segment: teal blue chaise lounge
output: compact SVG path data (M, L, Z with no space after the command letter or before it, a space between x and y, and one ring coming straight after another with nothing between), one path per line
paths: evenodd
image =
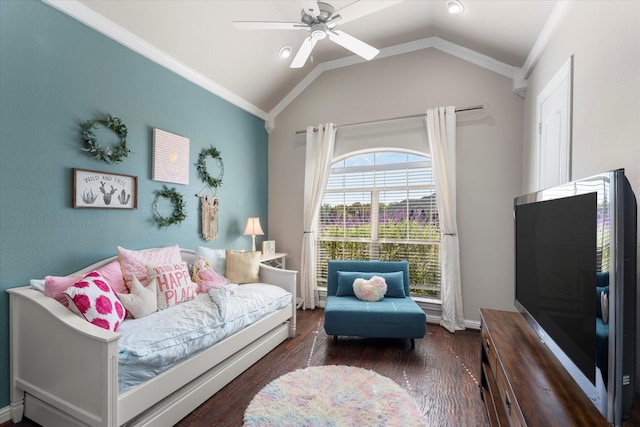
M409 274L407 261L360 261L328 260L327 294L324 327L327 334L334 336L334 342L338 341L338 336L350 336L380 338L399 338L410 339L412 348L415 348L415 339L424 337L426 330L426 314L409 295ZM353 291L353 281L357 278L369 279L372 275L383 276L387 283L387 292L382 300L374 302L363 301L357 298Z

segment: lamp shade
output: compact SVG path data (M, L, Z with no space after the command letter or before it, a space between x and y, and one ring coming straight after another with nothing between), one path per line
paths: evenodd
M264 233L261 227L259 217L252 217L248 218L244 232L244 235L264 235Z

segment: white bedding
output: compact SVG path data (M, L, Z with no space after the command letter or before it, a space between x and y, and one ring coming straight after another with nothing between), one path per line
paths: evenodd
M251 324L267 314L287 306L291 301L291 294L280 287L259 283L240 285L234 290L234 294L223 298L213 298L208 294L201 294L195 299L139 319L126 319L119 327L117 332L122 335L118 342L119 356L119 392L123 393L130 388L166 370L182 360Z

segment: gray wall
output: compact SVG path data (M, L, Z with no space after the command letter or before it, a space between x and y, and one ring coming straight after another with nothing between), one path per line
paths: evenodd
M640 2L634 1L576 1L559 30L548 46L529 79L529 87L524 107L523 190L529 191L535 189L535 159L533 154L536 146L536 97L566 60L572 55L574 59L573 82L573 98L572 179L578 179L611 169L623 168L637 197L640 193ZM640 358L637 358L637 377L640 377ZM637 386L640 390L640 381L636 379Z
M276 240L277 251L288 251L287 267L300 269L305 144L303 138L295 138L294 132L315 124L329 122L344 124L421 113L432 107L450 105L462 107L488 103L488 110L459 113L457 123L457 198L464 310L466 319L479 321L479 307L486 307L513 310L513 248L512 201L521 191L522 99L512 93L512 80L435 49L431 48L325 72L276 118L275 129L269 134L269 238Z

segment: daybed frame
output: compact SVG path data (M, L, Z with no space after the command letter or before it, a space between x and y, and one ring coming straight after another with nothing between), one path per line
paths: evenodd
M280 286L293 294L292 304L265 317L151 379L118 395L118 334L92 325L73 313L55 300L28 286L10 289L10 314L11 414L13 422L17 423L25 416L45 426L169 426L176 423L286 339L295 336L296 320L295 304L296 272L260 264L260 281ZM112 257L82 269L78 273L88 272L116 259ZM183 261L193 262L194 251L181 249Z

